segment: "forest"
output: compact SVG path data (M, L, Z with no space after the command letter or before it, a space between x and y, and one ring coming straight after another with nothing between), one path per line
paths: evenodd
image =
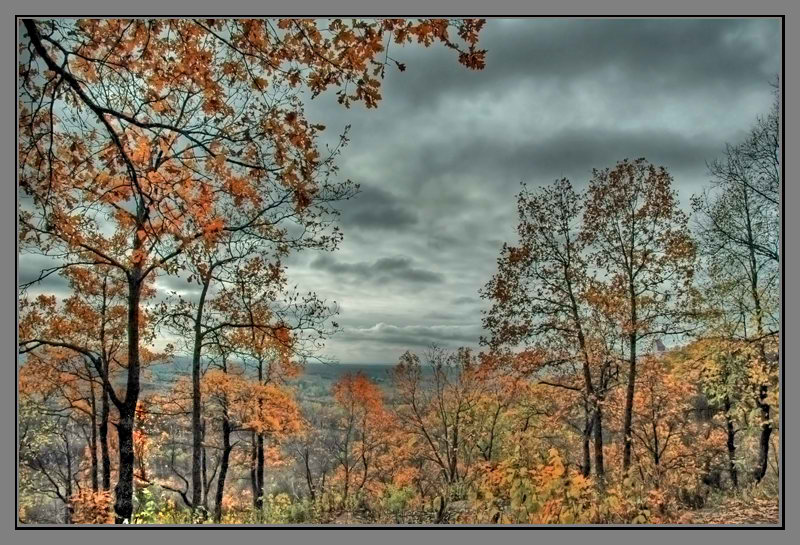
M333 93L342 110L382 107L382 80L404 77L407 66L390 55L401 48L444 49L472 76L493 60L481 46L482 19L79 19L22 19L18 52L18 251L44 264L18 289L18 521L32 524L777 524L781 481L781 95L776 82L772 107L754 119L748 132L707 160L707 185L682 203L670 167L641 158L608 157L585 178L527 181L516 194L516 238L505 242L480 292L483 335L464 347L408 348L392 366L360 366L326 361L324 344L341 332L339 306L291 279L285 262L295 253L336 252L344 238L342 203L359 199L359 184L340 178L337 161L346 153L350 126L336 135L306 116L306 101ZM51 294L38 288L57 277L67 291Z

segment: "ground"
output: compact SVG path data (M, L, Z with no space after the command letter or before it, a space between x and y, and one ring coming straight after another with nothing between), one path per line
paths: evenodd
M731 498L718 505L688 513L688 518L685 522L689 524L743 524L776 525L780 523L779 504L775 498L761 499L756 498L745 500L737 498Z

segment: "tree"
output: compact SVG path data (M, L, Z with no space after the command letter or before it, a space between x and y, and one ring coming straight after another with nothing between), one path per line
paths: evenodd
M679 207L676 191L671 188L672 178L664 167L655 167L642 158L630 162L626 159L618 163L613 169L595 170L589 185L581 238L592 247L590 262L605 274L605 289L611 297L617 297L621 328L627 339L628 380L625 401L623 468L628 470L631 460L632 424L639 342L644 338L681 333L684 329L682 317L687 309L694 269L695 248L688 229L688 217Z
M705 455L714 455L715 451L706 442L701 450L697 444L688 443L684 438L693 437L696 442L702 442L704 433L697 424L702 418L693 418L692 395L696 393L689 385L696 383L670 369L670 363L653 355L647 355L640 359L637 389L634 400L635 420L632 429L634 454L638 460L637 468L657 490L663 488L667 479L689 481L696 480L702 468L699 459Z
M285 272L276 257L271 263L263 251L254 251L257 242L244 237L233 237L209 250L192 252L197 262L190 265L191 276L201 287L196 302L179 296L174 304L164 304L162 308L164 323L180 337L187 339L187 347L192 359L192 509L197 509L205 488L202 484L202 434L201 358L210 346L218 345L220 335L225 336L227 331L234 331L229 339L237 343L239 355L255 355L260 380L264 379L264 365L275 350L303 358L308 356L308 345L319 345L332 330L326 324L336 308L329 309L311 293L301 299L287 289ZM267 381L286 373L293 374L299 370L283 354L279 361L275 360L274 368ZM310 240L295 245L317 246L318 241ZM281 336L283 332L293 331L294 336Z
M55 297L39 296L33 303L24 298L21 304L21 320L19 328L20 352L37 358L36 351L53 348L79 355L89 363L81 379L91 384L95 379L102 384L103 398L100 433L102 453L104 490L110 482L110 460L108 454L108 430L109 416L106 395L122 415L127 410L124 396L111 381L117 370L126 369L129 376L131 372L129 363L130 351L124 353L125 344L112 338L127 326L130 330L130 317L125 317L125 303L120 304L120 287L116 278L107 276L109 270L100 267L96 270L74 265L57 269L71 279L71 285L76 288L76 294L59 303ZM165 360L172 347L168 346L166 352L156 352L146 348L137 351L138 373L155 362ZM139 312L136 318L136 336L148 344L152 342L154 333L148 312ZM120 436L120 428L125 429L126 424L116 419L117 434L120 450L130 446L131 471L133 471L133 434L129 437L130 443L126 442L124 434ZM137 299L146 301L155 294L151 281L138 286ZM120 457L120 472L125 457ZM99 271L100 279L93 274ZM133 431L133 419L130 424Z
M693 198L693 206L697 214L697 231L706 270L707 289L716 294L719 307L715 333L712 326L710 335L720 333L732 340L744 340L756 349L749 366L753 376L754 398L760 414L759 458L753 470L755 481L761 481L767 469L770 437L773 429L770 395L777 382L777 337L779 329L779 221L778 199L780 186L778 96L768 116L759 119L742 144L727 145L723 157L711 163L708 168L712 178L712 188Z
M61 412L58 402L53 403L52 398L58 395L55 388L42 388L26 380L20 394L20 418L23 432L20 439L20 466L33 473L26 475L23 471L22 486L28 489L60 501L63 506L63 522L70 525L73 521L73 512L72 497L76 489L80 489L80 457L84 446L75 440L79 423L72 412Z
M608 358L603 358L600 365L596 365L587 329L589 306L587 295L591 286L591 274L588 266L586 241L579 236L583 207L583 197L575 192L567 179L559 179L550 186L531 191L524 187L518 197L518 245L504 246L498 259L498 271L482 291L482 297L489 299L493 304L483 317L484 326L491 334L491 338L483 341L493 349L523 345L533 345L552 354L552 358L545 358L536 369L552 368L561 373L570 365L579 362L582 386L577 387L564 381L550 381L551 386L579 390L586 406L584 432L584 475L589 476L589 443L592 433L595 441L595 470L598 478L604 475L602 402L610 375Z
M331 21L325 29L313 20L94 20L23 20L27 37L21 46L21 78L19 182L27 199L20 215L20 245L59 258L59 267L98 265L117 269L127 282L127 381L118 407L120 468L115 501L116 522L131 521L134 465L133 438L134 416L140 392L140 319L142 286L154 275L178 273L178 258L198 243L213 244L221 232L249 231L277 243L289 236L283 218L312 230L325 230L327 207L315 205L319 196L346 193L348 187L321 181L333 165L317 150L316 139L321 127L305 120L298 88L306 86L313 96L335 87L343 105L361 101L374 108L380 99L378 78L391 58L378 59L386 36L401 44L414 39L427 46L436 41L458 51L461 64L478 70L483 67L485 52L476 46L483 20L431 20ZM222 214L231 201L249 218L234 225ZM448 34L454 27L463 46Z
M391 372L394 395L394 414L397 426L407 435L414 438L415 445L426 463L431 463L436 470L435 484L441 492L440 518L450 489L470 476L470 466L465 463L465 452L477 446L466 443L465 436L470 418L481 399L485 386L480 379L478 358L469 349L461 348L452 352L433 346L426 354L426 369L422 365L417 354L405 352Z
M336 306L328 306L313 293L301 294L285 288L284 270L257 257L238 264L237 269L211 304L210 310L217 316L218 324L206 331L229 331L227 338L234 355L241 360L253 380L265 386L284 387L287 381L299 375L306 359L316 356L324 341L338 326L331 320L337 311ZM259 510L264 500L265 435L252 428L252 461L251 476L254 504Z
M73 370L85 393L92 420L98 423L99 442L102 467L102 490L110 490L111 471L109 439L110 400L107 386L123 371L121 364L124 360L124 335L126 324L124 300L125 283L111 268L70 267L59 272L67 279L73 294L59 302L55 297L40 296L33 300L24 295L20 302L21 314L19 331L20 352L27 355L29 361L38 361L53 370L65 358L41 359L40 354L45 347L59 347L79 355L84 364ZM151 291L149 287L145 296L149 298ZM96 405L100 397L100 408Z
M308 498L314 503L326 493L329 474L333 468L335 460L331 458L329 446L333 441L329 439L330 431L328 423L332 421L333 417L330 413L334 410L326 404L321 402L313 403L306 402L303 406L304 420L304 432L294 437L290 443L290 448L294 454L297 465L308 490Z
M722 415L722 426L725 431L725 442L728 458L728 471L732 486L738 489L740 460L737 451L737 435L746 430L746 415L750 408L748 391L752 387L749 382L748 370L749 364L745 343L733 340L728 336L721 335L715 338L701 338L691 343L686 347L685 364L697 370L697 378L696 383L708 401L711 409Z
M333 398L340 412L336 425L338 433L335 439L336 448L333 452L343 472L343 486L342 503L346 505L351 489L351 478L354 486L353 493L359 493L365 486L374 470L373 466L380 449L386 445L386 434L389 416L383 405L383 394L378 386L362 373L342 375L333 386L332 391Z

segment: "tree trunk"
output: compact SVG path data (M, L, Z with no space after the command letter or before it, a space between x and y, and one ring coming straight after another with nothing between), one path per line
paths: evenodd
M102 466L102 488L106 491L110 490L111 486L111 466L108 439L108 430L109 414L110 410L108 393L104 384L101 409L101 417L99 429L100 443ZM108 372L108 364L104 361L105 373L107 377Z
M764 343L763 313L759 291L759 269L755 252L756 241L753 233L747 188L745 186L743 194L743 201L745 208L745 214L750 266L751 295L753 300L757 328L759 355L764 366L768 366L768 360ZM753 472L754 479L757 483L762 480L767 471L770 438L772 431L772 426L770 422L770 407L766 401L768 390L768 384L764 383L759 386L758 396L756 400L756 405L760 409L761 425L761 431L759 441L759 455L757 464Z
M223 415L222 427L223 437L223 449L220 468L220 472L218 476L215 504L214 521L220 524L222 512L222 503L224 496L224 489L229 463L230 455L232 450L230 438L231 434L230 426L227 415Z
M201 466L202 462L202 433L201 412L202 408L201 391L200 385L202 345L203 338L202 323L205 300L210 282L210 274L204 278L203 285L194 320L194 342L192 364L192 511L195 511L201 502L202 490Z
M72 463L72 459L69 441L67 434L65 432L64 436L67 472L66 472L65 495L66 500L65 505L65 523L70 524L73 522L74 508L72 501L72 482L73 478Z
M94 390L94 384L90 382L90 392L91 396L90 400L91 414L91 433L89 443L91 462L91 475L92 489L94 493L97 493L99 489L99 475L98 460L97 413L96 400Z
M305 472L306 480L309 491L311 501L314 502L316 498L316 494L314 485L313 481L313 477L310 466L310 456L308 447L305 447L303 456L305 468Z
M604 464L602 420L602 408L598 399L595 407L594 422L593 430L594 436L595 472L598 482L601 486L604 478Z
M202 449L202 479L203 485L202 504L204 508L204 517L208 510L208 492L209 486L207 466L207 450L204 443ZM205 443L206 423L205 418L202 421L202 442Z
M102 297L102 308L101 313L102 319L100 331L100 339L102 362L102 391L100 424L99 429L102 466L102 486L104 491L110 490L111 473L108 440L109 402L109 394L106 384L109 379L109 358L106 343L107 294L108 276L104 276L103 280Z
M585 422L582 440L583 460L581 469L583 477L589 477L591 472L591 437L593 424L593 420L590 409L586 406L585 413Z
M256 498L256 507L259 511L263 508L264 486L264 465L265 461L264 444L264 436L261 434L257 434L257 455L256 478L257 497Z
M754 478L757 483L761 481L766 473L768 465L768 458L770 438L772 431L772 426L770 422L770 406L765 401L767 393L767 386L762 385L759 394L758 404L761 414L761 431L759 441L759 453L758 462L754 472Z
M599 396L594 386L590 365L591 361L587 349L585 336L576 298L574 294L568 270L565 268L565 278L569 294L572 319L576 328L579 345L583 358L583 372L586 394L592 402L594 414L594 419L592 425L595 441L595 471L600 481L604 473L602 426L602 412ZM584 441L584 467L589 468L590 463L587 459L588 437ZM602 370L600 376L600 388L602 388ZM590 475L587 470L585 476ZM571 248L568 244L567 251ZM587 419L589 413L587 407Z
M252 444L251 453L250 476L251 483L252 495L254 509L257 505L258 496L257 473L257 464L258 452L255 432L251 432L251 446Z
M128 304L128 367L126 396L119 413L118 435L119 439L119 476L115 491L116 496L115 505L115 520L119 525L126 520L130 523L133 515L134 461L133 435L135 420L135 412L138 401L140 386L139 323L141 286L140 269L136 268L130 274Z
M119 475L117 484L115 488L116 501L114 506L116 515L115 523L120 524L127 520L129 524L132 520L133 508L132 500L133 492L134 457L133 438L134 414L121 414L119 423L117 428L119 444Z
M655 470L655 488L656 490L660 489L661 467L660 469L661 449L656 421L654 417L651 423L652 428L653 446L652 454Z
M630 353L629 362L629 367L624 416L624 426L623 430L624 436L623 470L627 471L631 464L632 431L633 406L636 376L636 361L637 337L635 333L630 333L629 338Z
M735 464L735 453L736 449L735 442L735 431L732 418L730 413L731 409L731 402L729 397L727 394L724 399L724 406L726 423L727 441L727 448L729 460L729 472L733 487L738 489L738 471Z

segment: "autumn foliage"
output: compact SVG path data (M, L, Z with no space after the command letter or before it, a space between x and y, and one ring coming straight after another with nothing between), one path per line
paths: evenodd
M146 19L22 20L19 54L19 249L44 261L37 278L19 288L19 518L26 522L82 524L323 523L625 524L691 522L695 510L725 500L774 500L778 481L780 284L777 110L759 121L747 139L709 167L714 184L683 208L670 170L642 159L610 161L586 180L524 185L517 198L517 239L502 245L494 273L482 288L484 336L469 347L406 351L379 377L359 372L340 374L324 392L311 392L303 383L306 362L323 358L324 342L339 331L338 305L296 285L285 264L297 251L336 251L341 241L338 204L357 197L358 185L338 178L336 162L348 143L346 126L325 150L320 142L326 128L305 116L304 100L332 92L343 107L380 105L382 79L407 67L391 55L399 45L444 46L466 69L481 70L487 59L478 42L484 20ZM46 293L42 282L59 278L65 292Z

